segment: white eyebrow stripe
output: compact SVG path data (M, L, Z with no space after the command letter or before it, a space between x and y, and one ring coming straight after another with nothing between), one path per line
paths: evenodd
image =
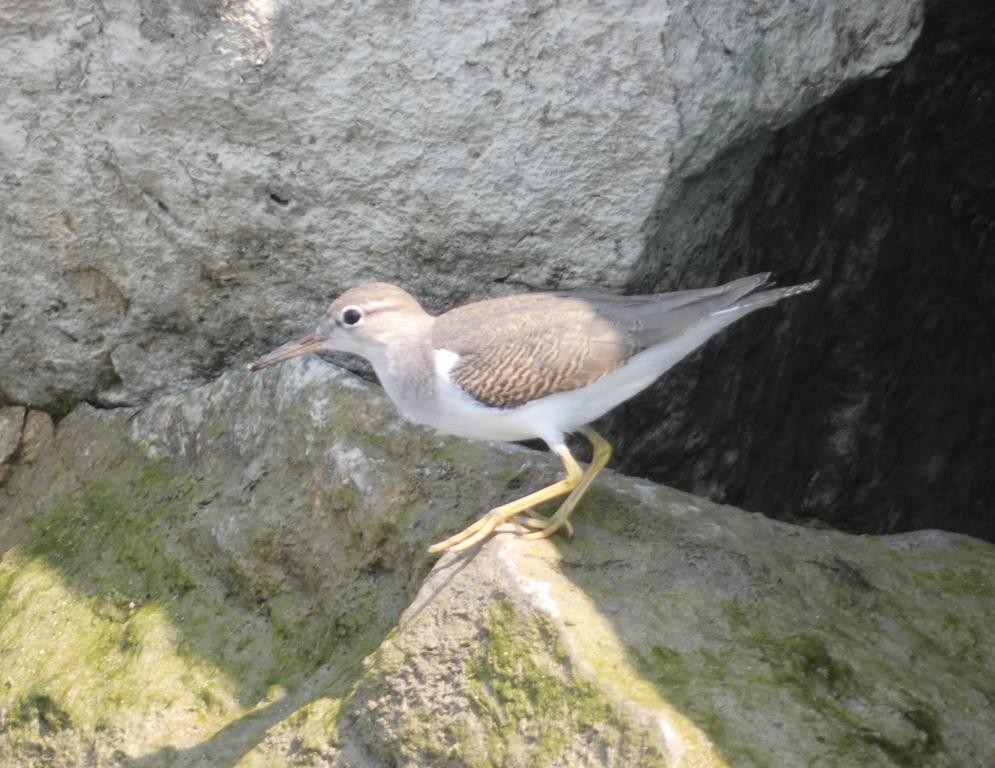
M368 302L362 305L350 305L349 307L345 307L344 309L355 308L367 314L385 309L389 309L397 305L392 299L382 299Z

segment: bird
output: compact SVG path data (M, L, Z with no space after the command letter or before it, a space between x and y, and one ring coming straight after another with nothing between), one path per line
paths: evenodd
M429 547L430 552L463 551L485 540L507 521L520 522L519 535L526 539L541 539L561 530L572 536L571 513L611 456L612 446L589 424L653 384L660 376L724 328L756 310L817 288L819 281L775 288L770 273L760 273L712 287L644 295L620 295L578 292L531 292L472 302L433 316L410 293L388 282L370 282L351 287L332 302L311 333L282 345L246 366L254 372L302 355L336 351L356 354L370 362L384 390L404 418L446 433L477 440L498 441L542 440L563 464L563 478L523 497L495 507L461 531ZM594 449L589 466L583 469L566 444L567 435L581 433ZM535 507L565 496L551 517L535 513Z

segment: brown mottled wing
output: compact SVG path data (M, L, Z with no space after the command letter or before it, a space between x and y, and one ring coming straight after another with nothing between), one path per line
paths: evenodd
M456 383L478 401L490 406L504 408L514 407L544 396L581 387L594 381L623 364L635 353L636 347L613 323L599 316L585 301L548 294L529 294L466 305L438 317L433 330L433 346L459 354L459 360L450 373Z
M456 384L481 403L498 408L516 407L538 398L583 387L625 364L634 354L679 334L707 315L732 304L765 282L767 276L759 275L714 288L644 296L624 296L538 293L513 296L465 305L437 317L433 331L433 348L454 351L460 358L450 372Z

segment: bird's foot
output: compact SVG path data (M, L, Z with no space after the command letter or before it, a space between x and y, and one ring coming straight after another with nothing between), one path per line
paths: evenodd
M467 549L490 536L496 528L516 516L517 511L508 511L501 507L490 510L490 511L468 527L454 535L429 547L428 552L433 553L450 551L457 552Z
M496 508L460 532L429 547L429 552L434 553L449 551L458 552L469 548L482 541L495 532L502 532L497 529L505 523L512 521L533 531L526 533L519 533L523 538L530 539L546 538L559 530L564 530L569 538L573 535L573 528L568 519L557 520L555 516L549 518L538 515L527 515L507 511L501 508Z
M545 538L560 530L564 530L568 538L573 536L573 525L566 519L554 524L554 517L546 517L538 515L521 515L515 521L528 528L533 529L531 533L523 534L523 538Z
M572 525L565 515L561 517L558 513L545 520L532 518L536 522L542 521L541 525L526 525L538 529L521 535L521 538L525 540L534 540L548 538L558 531L564 530L568 538L573 537L573 529Z

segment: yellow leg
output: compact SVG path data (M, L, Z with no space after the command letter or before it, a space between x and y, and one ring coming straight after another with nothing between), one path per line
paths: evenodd
M594 449L591 463L569 495L544 528L524 535L524 539L538 539L548 537L561 528L569 526L568 518L590 485L594 478L604 467L610 458L612 452L611 445L595 431L589 427L585 427L582 431L585 436L591 443Z
M428 548L429 552L460 551L472 546L490 535L496 527L519 514L550 500L571 492L583 481L584 473L565 445L561 444L552 447L562 461L566 474L564 479L517 500L493 509L467 528L451 537ZM535 523L542 525L544 531L553 522L529 518Z

